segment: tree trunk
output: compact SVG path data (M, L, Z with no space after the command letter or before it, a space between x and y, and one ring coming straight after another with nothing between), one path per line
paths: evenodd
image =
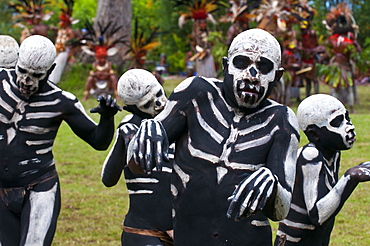
M94 23L102 23L103 26L105 26L110 22L114 22L111 24L116 24L117 26L121 26L120 30L115 34L114 38L125 36L124 40L130 41L131 32L131 28L132 10L131 0L99 0L97 9L96 18ZM119 50L118 54L108 59L118 66L117 67L118 73L121 74L125 63L124 59L124 55L127 50L128 49L126 45L120 43L115 45Z

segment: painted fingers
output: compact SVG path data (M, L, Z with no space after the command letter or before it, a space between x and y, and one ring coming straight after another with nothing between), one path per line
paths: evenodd
M129 149L131 149L134 160L147 174L151 174L153 168L156 167L158 172L161 172L162 166L163 161L169 162L168 153L169 144L165 130L160 122L150 119L142 122L142 123L137 133L129 145Z
M242 219L248 217L258 211L262 210L266 204L268 199L271 195L273 191L276 182L274 176L268 168L262 167L249 176L242 180L236 188L233 193L228 199L230 203L227 213L227 217L231 219L232 214L236 214L234 218L236 222Z
M99 101L99 106L90 110L91 113L98 113L107 117L109 117L114 116L117 112L122 110L120 106L116 104L116 99L112 98L112 96L110 95L106 96L108 97L100 96L97 99L97 101Z

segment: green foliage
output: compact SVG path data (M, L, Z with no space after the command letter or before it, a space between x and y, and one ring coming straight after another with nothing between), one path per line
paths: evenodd
M353 51L352 56L358 68L361 73L369 73L370 63L370 37L366 37L366 38L362 47L362 51L360 52L354 52Z
M208 41L214 44L212 48L212 53L214 57L214 60L216 64L222 65L222 59L223 57L227 57L228 48L226 44L225 43L225 36L222 31L214 31L209 33ZM219 65L218 73L217 76L221 76L222 74L222 69Z
M91 21L96 15L97 4L97 0L75 0L74 8L73 13L73 18L77 20L79 20L79 22L73 25L73 28L80 29L84 28L85 23L84 25L85 20L89 20Z

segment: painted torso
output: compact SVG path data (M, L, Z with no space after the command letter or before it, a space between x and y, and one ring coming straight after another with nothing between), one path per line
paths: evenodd
M54 167L52 148L58 129L66 114L82 110L82 106L75 97L71 94L62 90L53 84L48 82L43 88L42 92L36 93L28 99L24 98L19 92L15 84L15 76L14 71L6 70L0 71L0 93L1 97L0 110L0 153L0 187L10 187L23 186Z
M242 112L237 113L224 101L220 88L223 83L208 81L198 76L189 83L177 88L171 96L164 111L157 118L162 121L171 142L176 139L175 163L172 178L172 192L174 196L175 222L175 245L195 245L200 242L204 245L271 245L271 240L268 236L256 237L256 233L263 235L271 235L271 230L266 216L260 212L238 222L226 217L226 212L229 205L228 198L233 192L236 185L249 174L263 166L267 166L284 178L284 170L274 159L284 160L291 133L295 132L288 121L288 112L286 107L269 100L260 110L252 114L246 115ZM278 140L282 141L279 149L272 149L273 144Z
M338 172L340 160L340 155L338 151L331 165L330 166L321 153L316 148L313 144L308 144L300 149L299 156L297 162L297 167L296 180L293 195L291 208L287 218L280 223L278 235L285 234L288 240L285 245L329 245L330 236L334 223L334 216L321 225L314 225L318 223L311 220L315 218L315 207L311 208L311 217L309 214L309 206L306 201L314 199L315 203L330 192L338 181ZM315 197L310 198L306 189L312 189L315 187L318 189L314 191ZM310 155L317 155L314 159L308 161ZM316 166L318 168L311 169L310 165ZM312 184L306 183L311 180ZM315 170L315 173L309 170Z
M164 231L172 229L172 210L170 186L170 178L172 171L172 165L174 150L170 147L170 157L171 161L163 163L162 173L153 172L150 176L143 174L133 174L127 166L124 169L125 182L127 187L130 198L130 204L129 209L126 215L124 224L133 228L148 229L154 229ZM127 124L133 124L139 127L142 118L136 115L131 115L122 121L120 126ZM123 131L121 127L119 131Z

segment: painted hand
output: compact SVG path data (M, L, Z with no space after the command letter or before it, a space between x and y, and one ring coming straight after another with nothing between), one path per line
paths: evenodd
M169 162L168 154L169 142L165 130L160 122L152 119L149 119L142 122L140 127L137 133L134 137L130 142L128 150L128 155L133 156L134 160L147 174L151 174L153 168L156 167L158 172L161 172L162 168L162 162L164 161Z
M271 172L268 168L262 167L241 181L237 186L233 193L228 199L230 203L227 213L227 217L230 218L238 206L238 211L236 212L235 221L239 221L240 219L248 217L258 211L262 210L266 204L267 200L271 195L273 191L276 180Z
M370 181L370 161L366 161L368 162L364 162L357 166L351 168L347 170L345 175L350 175L351 179L353 179L357 181L357 182L361 182Z
M110 95L106 96L108 97L100 96L96 100L100 102L98 106L99 107L94 108L89 111L92 113L98 113L103 116L107 117L111 117L115 115L117 112L122 110L121 107L116 104L116 99L112 98L112 96Z

